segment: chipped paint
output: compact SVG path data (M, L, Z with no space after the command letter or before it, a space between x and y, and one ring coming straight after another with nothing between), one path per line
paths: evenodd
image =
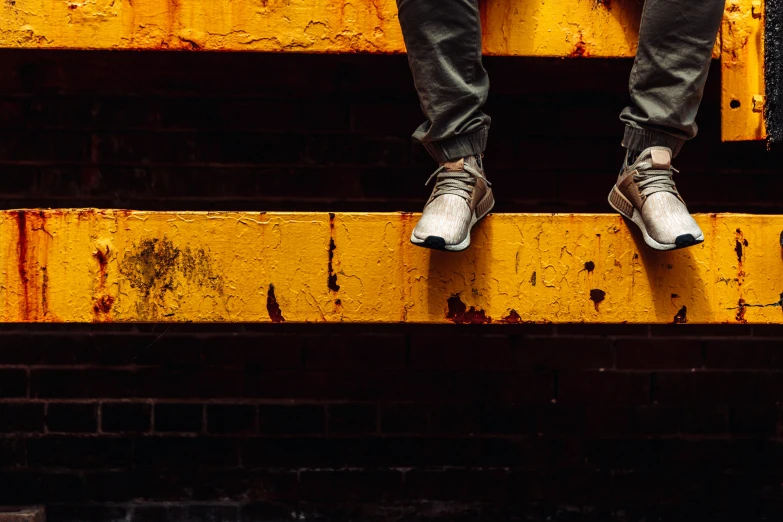
M21 289L22 299L21 316L25 319L29 318L28 311L30 307L30 281L28 275L28 255L29 247L27 237L26 212L22 211L16 212L17 230L17 267L19 278L19 282Z
M106 281L108 276L107 271L108 264L111 252L110 247L108 245L95 248L94 256L98 263L99 268L95 294L95 303L93 307L96 322L104 320L111 321L111 317L106 317L110 312L115 298L111 295L106 295Z
M268 288L267 297L267 310L270 320L275 323L280 323L285 321L275 295L275 289L273 284L270 284Z
M736 321L743 324L747 322L745 318L745 309L744 288L745 274L744 267L745 251L743 247L749 246L749 242L745 239L741 229L737 228L735 232L734 252L737 258L737 277L735 279L739 296L736 317Z
M513 309L509 311L509 314L501 319L500 322L506 324L519 324L523 322L522 317L516 312L517 311Z
M15 282L11 283L8 276L11 269L6 265L6 290L16 289L15 293L19 308L19 315L25 321L31 322L58 321L57 317L50 311L50 285L49 254L53 237L46 222L52 214L56 215L59 211L46 212L37 210L35 211L9 211L8 216L13 224L14 252L13 264L16 274ZM34 236L37 241L31 241Z
M455 294L447 299L447 307L446 318L457 324L482 324L491 323L492 319L482 310L478 310L473 306L468 307L461 299L459 294Z
M328 249L327 276L327 287L333 292L339 292L340 287L337 283L337 275L334 269L334 254L337 247L334 238L334 227L335 213L329 213L329 219L330 235ZM336 301L335 304L341 304Z
M186 283L202 292L208 297L223 296L223 276L213 268L213 264L204 247L198 247L195 255L189 245L181 248L165 235L161 237L142 238L138 243L133 243L130 248L119 263L119 272L125 283L138 293L139 299L135 302L136 313L145 320L159 320L163 317L174 317L179 307L175 304L168 304L176 300L180 294L182 284Z
M411 245L408 239L419 215L395 213L317 213L144 212L102 210L0 211L0 322L284 322L467 323L690 323L783 323L783 257L779 254L783 215L696 215L696 220L705 232L705 242L693 248L671 252L655 252L636 240L618 215L499 214L490 216L475 229L471 249L461 253L434 252ZM333 270L339 277L339 294L329 288L328 247L332 239L336 246Z
M687 323L687 308L686 306L682 306L675 316L674 315L673 323L676 324L683 324Z
M577 35L573 50L569 53L568 57L572 58L585 57L589 57L590 53L588 50L588 46L581 31L578 31Z
M589 293L589 297L591 301L593 301L596 311L599 311L599 304L605 300L606 292L600 289L591 289Z

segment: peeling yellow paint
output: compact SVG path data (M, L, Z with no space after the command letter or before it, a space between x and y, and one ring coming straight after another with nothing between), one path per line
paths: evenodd
M662 323L783 323L783 254L780 243L783 216L697 215L697 220L705 232L705 243L690 249L665 253L652 251L615 215L498 214L490 216L474 230L471 249L458 254L425 250L408 243L417 215L402 213L328 213L138 212L111 210L0 211L0 322L252 322L513 323L517 322Z
M761 2L750 0L728 0L722 27L722 55L721 59L722 81L721 111L722 117L722 140L729 141L762 140L766 138L766 129L762 108L764 92L763 31L763 11Z
M358 52L401 53L404 49L395 0L375 0L371 2L296 0L235 1L227 0L27 0L4 1L0 2L0 47L76 48L81 49L179 49L286 52L343 53ZM629 57L635 54L642 3L637 1L603 0L489 0L481 3L485 54L492 55L565 57L570 56Z

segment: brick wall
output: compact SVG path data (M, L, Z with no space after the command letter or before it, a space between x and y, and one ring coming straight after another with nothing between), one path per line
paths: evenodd
M377 520L742 521L779 518L783 511L780 397L783 393L783 330L774 326L430 326L282 325L0 326L0 504L47 504L51 521L180 521ZM420 119L404 57L4 51L0 53L0 207L95 206L148 209L419 210L428 190L421 186L432 165L407 136ZM488 59L493 82L493 137L485 160L503 211L608 211L604 199L621 160L617 114L624 103L629 61ZM718 138L718 74L713 74L700 121L704 134L681 155L679 183L694 211L780 212L780 152L767 153L763 143L721 144Z

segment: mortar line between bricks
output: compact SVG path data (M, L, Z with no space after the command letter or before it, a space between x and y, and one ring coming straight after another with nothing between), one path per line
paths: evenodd
M306 126L282 130L278 128L236 127L187 127L145 126L113 127L100 124L93 124L89 126L50 126L39 124L31 130L36 131L44 131L54 133L80 132L85 134L108 135L128 135L141 134L164 135L176 135L183 134L198 135L203 137L215 134L237 134L279 136L292 136L306 138L312 138L353 137L362 138L368 136L375 138L383 138L383 141L388 141L401 143L407 140L401 136L391 136L387 133L381 133L340 129L319 130L313 131ZM19 129L12 128L0 129L0 132L8 132L16 130L30 131L30 128ZM573 136L575 142L577 137Z
M283 163L258 162L254 163L240 162L230 163L203 161L199 162L162 162L128 161L124 162L59 160L55 162L35 160L0 160L0 166L22 166L41 167L52 166L108 168L113 167L129 167L170 168L174 167L189 168L199 167L210 168L233 168L256 169L262 167L266 169L292 169L305 170L309 169L327 171L325 165L349 169L367 169L368 164L344 163L326 163L302 158L295 161ZM419 169L418 165L403 162L395 164L378 162L369 164L373 167L393 168L406 167L413 169Z
M455 369L439 367L433 368L420 368L387 370L374 368L338 368L334 369L318 368L271 368L264 370L269 372L312 373L322 373L338 375L348 373L356 373L377 372L394 375L415 374L434 375L457 375L470 373L488 376L495 376L499 375L510 376L521 374L528 374L531 366L521 366L510 369L484 369L472 371L468 369ZM648 373L652 371L671 373L759 373L778 374L783 373L783 367L775 368L751 368L689 367L668 367L664 366L607 368L602 366L573 367L565 366L559 367L553 365L548 371L565 371L571 373L579 373L598 372L611 374L618 373ZM142 367L128 366L75 366L59 365L33 366L12 365L8 366L0 365L0 370L29 370L34 373L44 371L64 372L99 371L122 371L128 373L135 373L145 370L161 370L166 366L162 364L158 366L146 366ZM245 367L215 367L198 365L197 369L209 369L216 368L224 370L235 370ZM275 400L292 400L296 397L288 397ZM139 397L143 399L153 399L157 397Z
M134 372L142 370L159 369L165 366L164 362L160 364L136 365L131 363L108 365L102 365L98 363L68 364L38 364L34 363L26 365L10 365L8 366L0 364L0 369L9 368L29 368L32 370L52 370L75 371L90 370L113 371L120 370L130 372ZM201 366L205 368L208 366Z
M99 468L85 469L80 469L76 470L72 468L58 466L54 467L36 465L23 468L4 468L0 467L1 470L11 473L16 472L21 473L38 472L47 475L82 475L86 472L104 473L108 472L113 473L127 473L130 468L120 467Z
M289 99L283 92L275 92L273 96L268 96L257 94L247 94L231 93L213 94L208 91L196 94L185 91L181 93L168 95L158 93L141 95L134 92L122 92L110 95L92 92L72 94L59 94L28 92L23 91L19 92L5 92L0 95L0 100L13 100L22 99L30 101L43 99L50 100L94 100L98 101L115 100L157 100L161 101L182 100L221 100L225 99L246 101L251 100L284 101L324 101L325 93L318 93L310 97L294 95ZM343 99L338 92L329 95L329 100L346 101L356 100L354 94L345 94ZM388 100L410 103L409 97L405 96L398 98L391 96ZM507 96L502 93L497 96ZM367 98L372 101L375 98Z
M599 435L547 433L539 434L530 433L518 434L465 434L443 433L424 434L418 433L383 434L368 436L364 434L343 434L326 437L319 435L290 433L277 435L255 434L246 435L238 434L159 433L108 433L102 434L78 432L60 432L48 434L37 432L0 433L0 440L32 440L64 438L136 441L142 439L164 439L168 440L189 439L214 440L232 440L240 442L256 440L281 440L294 438L299 439L324 440L344 440L355 441L358 437L365 440L382 439L399 439L428 441L435 440L500 440L514 442L522 442L534 440L579 441L655 440L674 440L697 441L709 440L720 441L732 440L737 441L754 441L783 442L783 437L727 431L720 433L701 433L696 431L663 434L649 433L630 434L619 437L615 434ZM0 469L20 469L15 465L0 467ZM45 470L56 469L43 466ZM116 468L124 470L128 468Z
M156 501L146 501L142 503L136 502L128 502L102 501L98 504L87 501L73 503L51 502L46 505L58 507L85 506L101 506L126 508L163 507L174 507L182 505L198 507L205 506L205 507L214 506L234 507L253 503L253 501L243 501L239 500L235 501L224 500L204 501L191 500L180 502L162 501L158 500Z
M0 398L0 404L95 404L100 403L123 404L178 405L239 405L262 406L282 406L286 407L309 406L366 405L383 407L388 406L419 405L425 406L476 405L483 403L480 399L466 400L440 400L414 401L331 400L295 399L247 399L233 398L209 399L173 398L158 399L154 398L130 398L96 397L53 398L39 397L31 398L18 397L14 398ZM546 399L522 401L512 399L496 401L501 404L514 403L533 406L550 404L552 396ZM643 372L627 372L640 374L665 373L670 372L645 371ZM697 374L701 372L684 370L680 374L690 373ZM612 402L604 402L603 404L617 404ZM762 374L765 372L745 372ZM609 373L596 371L590 373Z
M652 339L657 341L678 340L688 340L693 341L697 340L710 341L727 341L748 342L752 336L748 335L735 335L731 336L721 335L663 335L643 336L630 334L626 335L576 334L562 334L557 336L558 339L588 340L645 340ZM552 339L554 336L543 334L525 334L524 337L531 340L539 340ZM766 340L783 340L783 336L779 337L772 337L764 336L762 337L754 337L752 342L762 342ZM719 328L724 325L711 325Z
M400 137L383 131L335 129L327 133L323 129L314 134L311 127L306 125L291 127L285 130L267 127L183 127L160 125L162 126L118 126L114 127L102 124L95 124L91 126L46 125L39 124L32 128L28 127L11 126L0 129L1 133L26 132L32 132L65 133L74 132L109 136L143 134L152 135L159 135L163 134L172 135L187 134L205 136L213 135L238 134L261 135L278 137L291 135L304 138L322 138L327 139L332 136L380 139L389 139L400 140Z

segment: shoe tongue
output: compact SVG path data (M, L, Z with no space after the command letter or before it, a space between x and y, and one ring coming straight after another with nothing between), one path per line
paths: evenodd
M464 166L465 159L463 158L457 160L449 162L445 162L442 164L446 171L462 171Z
M671 153L670 149L663 147L654 147L646 150L640 155L636 162L638 163L647 162L651 163L651 169L656 170L671 170Z
M466 164L478 170L478 162L474 156L468 156L470 157L461 158L457 160L449 162L445 162L442 164L446 171L463 171Z

